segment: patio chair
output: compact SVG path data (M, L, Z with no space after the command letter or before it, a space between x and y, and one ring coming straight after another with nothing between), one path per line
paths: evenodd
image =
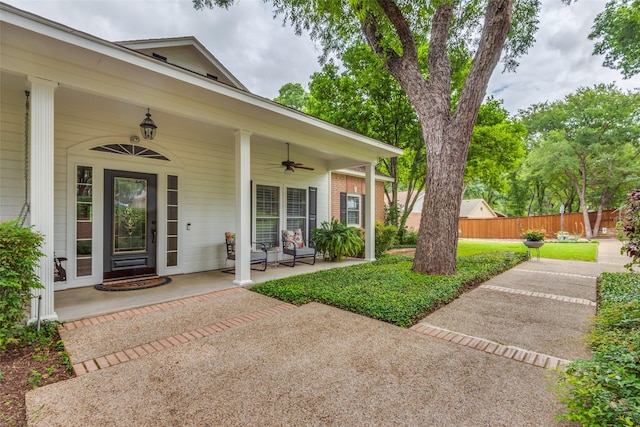
M292 260L281 260L278 264L294 267L297 260L310 265L314 265L316 260L316 250L313 241L305 243L301 230L299 229L295 230L295 232L291 230L282 230L282 249L283 253L292 256ZM302 259L307 259L307 261L302 261ZM311 263L308 259L312 259Z
M261 265L261 268L252 268L252 270L261 271L265 271L267 267L267 248L264 244L260 244L261 251L251 251L250 265ZM227 260L236 261L235 244L235 234L229 232L225 232L225 243L227 256L225 260L225 266L227 261ZM223 273L235 274L235 267L221 269Z
M66 273L66 269L63 267L62 262L67 261L67 257L57 257L54 251L54 258L53 256L54 264L54 282L57 281L66 281L67 277Z

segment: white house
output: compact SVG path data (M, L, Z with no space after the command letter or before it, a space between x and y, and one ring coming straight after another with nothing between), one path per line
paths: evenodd
M55 320L54 291L101 283L104 279L144 274L173 275L223 268L225 259L224 232L235 232L237 244L235 285L251 284L250 253L252 242L279 243L280 229L302 228L305 232L330 218L330 170L364 166L366 193L375 195L374 169L379 158L401 155L399 149L321 121L252 94L193 37L111 43L0 2L0 221L17 218L26 202L31 206L27 222L46 237L38 273L43 283L41 317ZM66 258L67 280L54 282L54 255ZM366 259L374 259L373 227L366 227ZM303 164L308 168L288 167L295 173L283 173L285 160ZM368 218L375 218L373 202L366 205ZM141 124L148 125L146 138L141 133Z

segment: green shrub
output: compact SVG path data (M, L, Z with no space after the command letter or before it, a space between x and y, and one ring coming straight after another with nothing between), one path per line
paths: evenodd
M402 238L398 243L402 245L408 245L413 246L417 245L418 235L418 231L410 230L405 230L405 231L402 236Z
M357 256L361 251L363 247L363 241L360 234L360 229L353 227L349 227L334 218L330 223L326 221L321 224L321 228L314 229L312 232L313 238L317 251L323 254L328 259L332 261L341 261L344 256Z
M392 225L385 225L379 222L376 222L375 227L375 257L378 258L385 252L389 249L398 231L396 227Z
M5 348L8 342L12 340L19 330L18 326L25 320L25 311L32 296L30 290L43 287L34 271L35 266L42 254L39 248L43 240L42 236L31 229L18 225L18 220L0 223L0 348Z
M594 329L589 336L589 344L593 351L592 359L586 360L578 360L570 364L560 380L559 387L560 399L568 407L569 412L560 416L564 419L594 426L624 426L640 425L640 275L636 274L605 273L599 277L599 307Z

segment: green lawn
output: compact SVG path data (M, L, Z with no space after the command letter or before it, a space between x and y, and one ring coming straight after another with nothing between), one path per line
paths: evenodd
M545 258L565 260L590 261L596 261L598 243L588 243L566 242L561 243L553 242L546 242L540 249L540 257ZM522 242L471 241L462 240L458 242L458 256L465 256L494 251L507 251L526 252L526 248ZM532 256L535 256L535 250L531 250Z
M493 252L458 258L457 274L453 276L431 276L411 271L412 258L399 255L386 255L372 262L269 281L255 286L250 290L297 305L301 305L313 301L319 302L408 328L430 312L454 299L463 292L465 288L481 283L524 260L523 254L500 252Z

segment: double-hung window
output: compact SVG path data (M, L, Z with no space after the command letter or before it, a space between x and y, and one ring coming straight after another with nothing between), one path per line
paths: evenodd
M353 195L347 194L346 199L346 220L348 226L360 226L361 210L361 203L360 205L361 195Z
M255 220L256 222L255 239L257 243L267 243L273 245L277 245L279 241L280 207L280 189L276 186L256 185L256 209Z
M306 189L287 188L287 206L286 213L287 211L286 225L288 230L292 230L301 229L306 239L307 237L306 233L307 219L307 194Z

